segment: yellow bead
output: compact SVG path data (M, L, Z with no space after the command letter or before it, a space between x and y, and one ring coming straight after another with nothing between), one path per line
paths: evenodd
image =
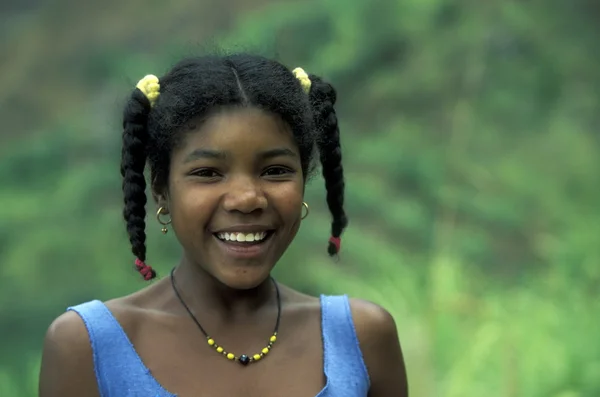
M266 347L262 349L262 353L265 354L269 353L269 348L266 348Z
M215 343L216 342L212 339L208 339L208 341L207 341L210 346L213 346Z
M253 357L254 360L257 361L261 359L261 356L259 354L255 354Z
M217 347L217 349L216 349L218 353L221 353L225 350L221 347Z
M230 353L228 355L227 353L227 357L229 360L233 360L235 358L234 354Z
M272 337L271 335L270 342L274 342L278 339L277 338L274 334Z

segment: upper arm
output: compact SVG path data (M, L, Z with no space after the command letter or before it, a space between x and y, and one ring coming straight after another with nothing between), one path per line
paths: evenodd
M383 308L373 303L356 299L350 299L351 310L357 334L371 383L368 397L408 397L408 388L406 371L402 352L395 322L391 314Z
M50 326L45 336L39 382L39 397L94 397L99 395L95 374L91 347L86 327L80 317L74 312L67 312L56 319Z

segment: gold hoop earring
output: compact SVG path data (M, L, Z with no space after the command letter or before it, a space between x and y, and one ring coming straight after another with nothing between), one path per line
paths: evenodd
M307 203L306 202L302 202L302 206L306 209L306 213L305 214L301 216L301 220L304 220L309 214L309 207Z
M169 231L168 230L167 225L171 224L172 220L170 219L166 222L162 220L161 220L160 216L163 215L163 211L166 209L164 207L160 207L157 212L156 214L157 222L163 226L161 229L162 233L165 234Z

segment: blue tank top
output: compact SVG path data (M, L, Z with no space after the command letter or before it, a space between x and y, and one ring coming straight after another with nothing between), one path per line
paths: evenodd
M163 388L146 367L119 323L106 306L98 299L66 309L75 311L83 320L88 332L93 353L94 369L101 397L178 397ZM324 369L326 384L316 397L366 397L369 389L369 378L356 335L347 296L323 296L319 297L321 302Z

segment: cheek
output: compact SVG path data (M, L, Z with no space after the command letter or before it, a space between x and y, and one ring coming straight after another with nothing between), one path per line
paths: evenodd
M174 181L171 192L170 201L171 218L175 229L186 233L192 233L199 230L207 223L211 215L215 210L215 205L218 201L211 198L210 190L200 188L184 181Z
M303 185L300 183L290 183L276 187L269 193L270 199L277 211L287 223L291 224L293 222L298 221L301 216L303 196Z

